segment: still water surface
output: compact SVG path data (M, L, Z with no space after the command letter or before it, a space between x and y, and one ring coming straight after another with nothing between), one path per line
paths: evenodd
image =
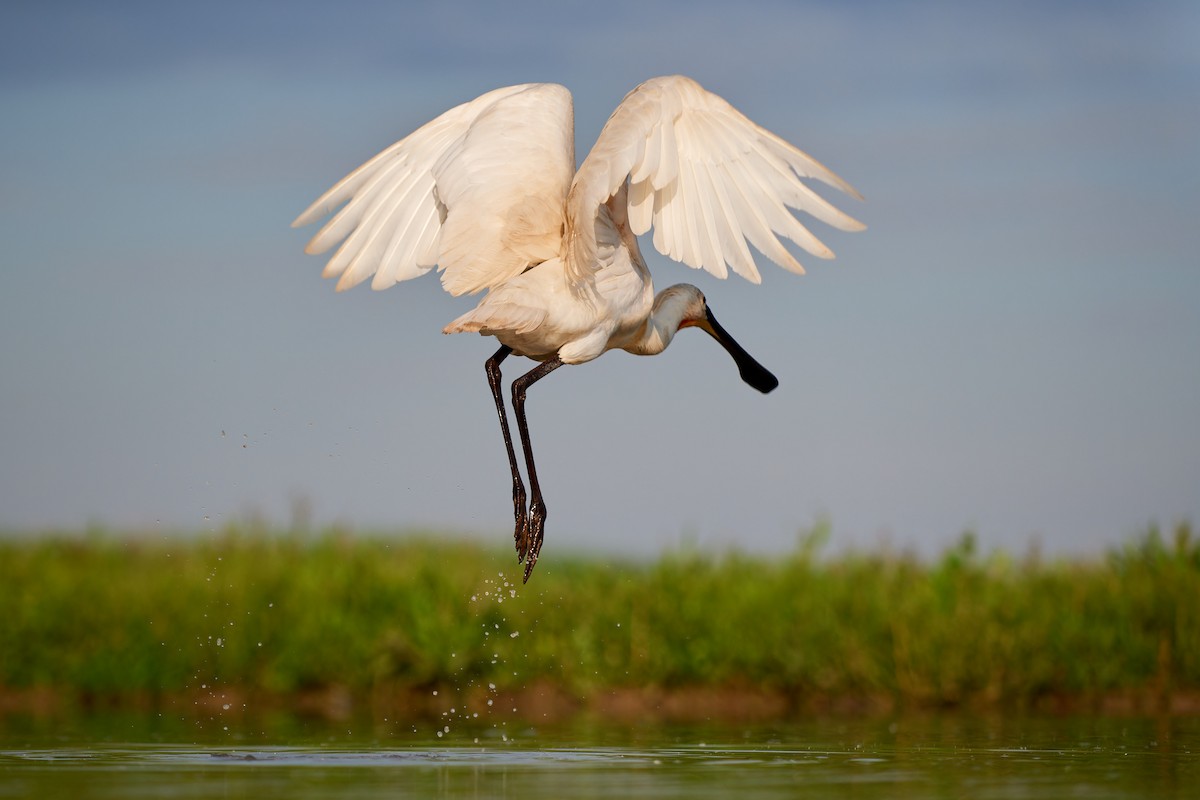
M318 798L686 798L1138 798L1200 797L1200 718L1027 717L983 718L953 715L860 719L818 719L772 725L667 727L592 725L533 727L520 723L455 727L438 739L433 722L414 725L375 720L337 725L286 718L213 722L97 716L66 720L0 718L0 797L137 798Z

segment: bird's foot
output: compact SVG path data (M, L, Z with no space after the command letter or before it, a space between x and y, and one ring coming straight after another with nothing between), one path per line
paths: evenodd
M525 562L524 578L522 582L527 583L537 562L543 541L546 512L545 505L541 502L541 498L537 496L530 508L530 516L528 528L529 549Z
M529 550L530 542L525 490L521 483L514 482L513 498L515 522L514 541L519 563L523 563Z

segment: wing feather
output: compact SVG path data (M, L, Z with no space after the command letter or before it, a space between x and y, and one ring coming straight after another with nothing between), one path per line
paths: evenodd
M751 283L763 283L745 242L745 237L733 228L738 218L737 211L734 211L721 176L711 164L704 164L703 179L708 185L707 197L710 205L712 205L715 240L715 258L727 260L734 271Z
M442 285L452 294L474 293L495 286L531 266L561 254L565 198L574 169L572 102L568 90L555 84L526 84L495 90L448 111L363 164L322 195L291 224L296 227L314 222L342 206L308 244L305 251L317 255L342 242L322 273L338 279L337 290L345 290L373 276L372 288L382 289L430 271L436 265L442 272Z
M780 241L781 236L821 259L832 257L832 253L792 212L802 212L839 230L854 231L866 227L812 190L803 180L812 178L861 199L849 184L808 155L748 119L721 98L681 75L648 80L628 94L607 122L597 142L574 177L567 199L567 226L570 233L565 261L570 278L582 281L596 266L595 217L628 180L627 211L630 228L638 236L653 227L653 245L666 256L725 278L729 269L755 283L762 281L747 243L787 270L803 274L803 267Z
M744 213L740 218L745 236L755 248L782 267L798 274L804 274L804 268L779 241L765 215L767 210L757 201L761 196L761 187L752 188L747 184L753 180L751 176L736 172L727 172L730 183L740 199L740 206Z
M650 228L653 222L654 206L654 193L648 179L635 183L631 182L629 190L628 217L631 229L637 236L646 233Z
M708 178L706 165L692 160L689 164L690 179L696 184L696 198L698 205L696 217L699 240L700 259L701 267L720 278L725 278L728 274L719 239L718 225L711 202L714 191Z
M735 272L755 284L761 284L761 278L748 247L740 222L744 215L743 210L734 203L731 194L731 187L727 185L727 178L719 165L711 165L709 169L711 181L720 211L717 215L718 224L722 225L721 240L721 252L729 261Z
M332 264L345 254L350 260L341 271L337 289L343 290L359 283L374 273L377 279L372 284L378 288L390 276L397 275L403 264L389 262L386 256L393 241L402 241L410 235L410 229L418 216L430 217L430 209L423 207L422 201L432 188L432 179L424 180L409 180L389 182L373 201L370 208L336 254ZM418 269L411 277L428 271L433 264L415 265ZM386 285L393 285L396 280L389 280Z

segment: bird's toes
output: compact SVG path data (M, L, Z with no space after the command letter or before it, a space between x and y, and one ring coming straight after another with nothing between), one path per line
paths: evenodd
M537 555L531 552L525 564L523 583L527 584L537 561Z
M515 523L514 534L514 541L519 563L524 561L529 548L529 528L524 487L519 482L514 484L513 498Z
M530 540L528 518L523 511L517 516L514 534L514 541L519 563L524 561L529 550Z
M524 582L527 583L537 562L544 537L544 529L546 513L545 506L536 500L531 509L528 537L528 553L525 561Z

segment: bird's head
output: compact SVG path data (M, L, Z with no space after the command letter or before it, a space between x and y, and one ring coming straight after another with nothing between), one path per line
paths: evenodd
M674 301L682 305L682 315L678 328L695 327L703 330L720 343L733 358L738 367L741 378L752 387L763 393L768 393L778 386L778 379L768 370L747 353L717 321L707 303L704 295L698 287L681 284L665 290L663 294L670 292L675 294Z

